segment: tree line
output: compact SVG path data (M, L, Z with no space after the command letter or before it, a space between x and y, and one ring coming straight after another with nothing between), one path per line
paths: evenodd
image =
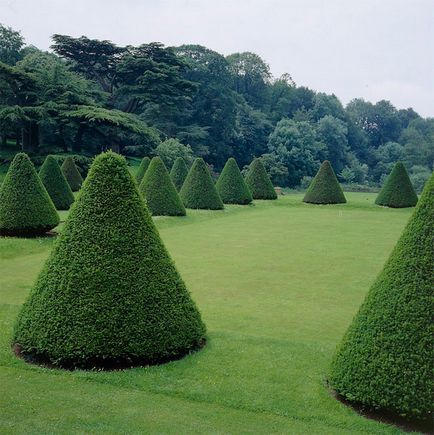
M201 156L219 172L229 157L235 157L241 167L247 165L256 157L261 157L275 184L292 187L307 183L325 159L330 160L340 180L347 183L380 184L397 160L405 162L415 187L420 189L432 171L434 160L434 119L422 117L411 108L399 110L388 101L383 100L373 104L357 97L344 107L337 97L297 85L288 74L273 78L268 64L255 53L247 52L225 56L200 45L165 46L157 42L121 47L109 41L56 34L52 36L51 53L26 44L21 33L0 24L0 147L14 146L30 154L64 152L92 155L109 148L125 155L139 156L160 154L172 161L179 156L189 159Z

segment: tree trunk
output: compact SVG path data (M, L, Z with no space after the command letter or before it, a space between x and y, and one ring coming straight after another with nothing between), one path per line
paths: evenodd
M26 123L22 129L22 150L27 153L36 152L39 147L39 125L35 121L31 121Z
M4 134L1 139L1 143L0 148L4 149L6 147L7 143L7 138L6 134Z
M85 126L82 124L79 125L79 126L72 145L72 151L75 152L80 153L82 149L82 138L85 131Z
M68 151L68 147L64 137L64 127L61 123L59 126L60 142L60 144L63 150L63 152L67 153Z

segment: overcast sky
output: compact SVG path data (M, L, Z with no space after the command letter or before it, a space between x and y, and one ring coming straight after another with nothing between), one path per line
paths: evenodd
M278 76L285 72L290 73L297 84L336 95L345 103L358 96L373 102L386 98L399 108L412 107L423 116L434 116L434 0L190 0L0 0L0 22L21 31L27 42L43 49L49 49L51 34L56 33L110 40L120 45L135 45L156 40L168 45L198 43L226 55L234 52L251 51L257 53L270 65L273 75Z

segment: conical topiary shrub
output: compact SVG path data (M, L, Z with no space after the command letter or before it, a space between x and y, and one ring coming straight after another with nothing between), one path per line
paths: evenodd
M434 348L433 344L434 326L432 320L434 312L433 292L434 274L433 270L434 258L434 174L426 185L418 205L384 267L371 288L338 349L332 364L330 383L337 393L350 401L411 418L429 418L434 400L433 370L434 366Z
M179 157L175 160L175 161L170 172L170 176L178 192L181 188L183 184L188 173L188 169L183 158Z
M252 203L252 195L242 176L238 166L234 158L229 158L224 167L220 175L216 184L216 188L224 204L237 204L244 205Z
M83 179L74 161L73 157L69 156L66 157L61 166L62 172L70 186L71 190L74 192L78 191L83 183Z
M262 163L261 159L255 158L251 163L248 171L245 178L246 183L252 194L253 199L273 200L277 199L277 195L275 191L271 181Z
M151 161L149 166L143 178L139 189L142 193L151 214L155 216L185 216L186 212L185 208L165 166L160 157L154 157Z
M55 206L59 210L68 210L74 201L73 193L59 165L53 156L47 156L39 172L39 176L51 198Z
M180 194L181 199L187 208L196 209L203 209L220 210L224 208L223 203L217 191L208 168L206 164L202 158L197 158L194 162L189 172L181 189Z
M409 177L405 167L401 162L395 164L393 169L387 178L385 183L378 195L375 201L375 204L389 207L398 208L412 207L417 204L418 198Z
M149 157L144 157L141 162L137 171L136 176L136 181L139 186L149 166L150 162L150 161Z
M316 175L313 179L303 199L303 202L317 204L331 204L346 203L346 199L339 183L329 161L325 160L322 164Z
M13 160L2 184L0 187L0 235L13 236L30 236L30 237L42 235L57 226L60 221L59 216L49 195L38 176L32 162L25 153L18 153Z
M112 152L107 152L96 158L65 224L64 228L17 319L14 330L13 342L15 351L27 360L48 363L67 368L77 367L88 368L96 367L107 368L156 363L178 358L203 345L205 328L200 315L160 238L134 180L129 172L124 158Z

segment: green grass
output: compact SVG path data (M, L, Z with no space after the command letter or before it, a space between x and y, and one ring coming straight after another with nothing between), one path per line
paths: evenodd
M384 209L374 205L375 193L347 193L348 204L320 206L301 203L303 194L281 196L278 201L257 202L252 206L227 206L225 211L188 211L188 217L155 219L163 239L202 313L208 328L209 342L202 351L166 365L112 372L67 372L31 366L12 356L9 343L13 321L49 251L54 239L0 239L0 385L0 433L168 433L185 434L200 433L383 434L401 433L397 428L363 418L331 397L325 385L326 374L335 348L399 236L413 209Z

